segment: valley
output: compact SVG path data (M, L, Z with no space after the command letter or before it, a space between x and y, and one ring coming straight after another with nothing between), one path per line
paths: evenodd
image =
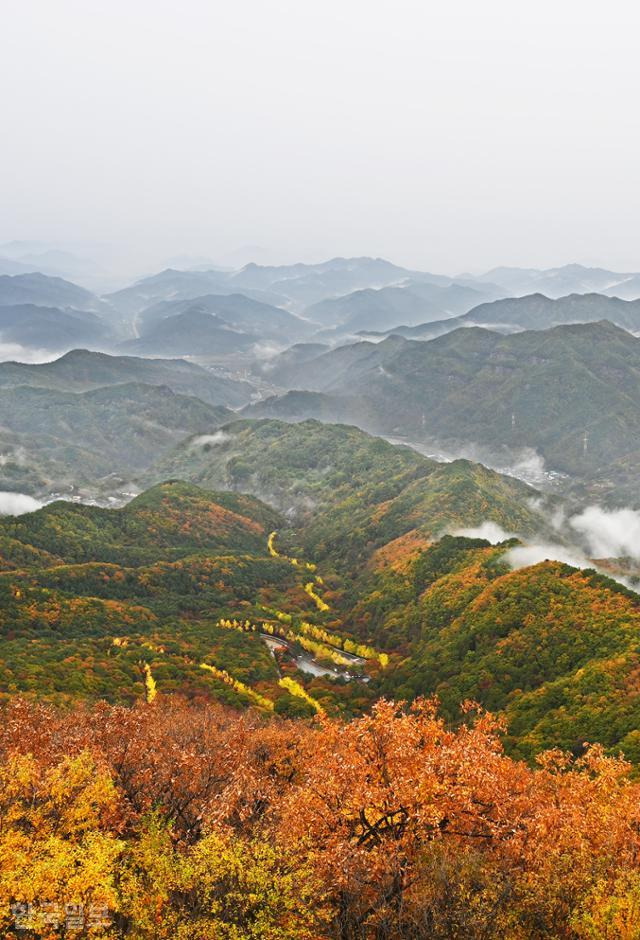
M575 748L579 740L596 740L635 755L634 730L640 707L632 682L640 624L640 596L610 578L611 567L579 558L577 528L556 531L536 489L463 459L443 464L343 425L244 420L227 424L204 441L188 441L149 472L146 491L118 510L55 501L36 512L0 521L0 586L4 595L0 682L10 695L21 691L56 703L101 697L113 702L134 702L145 695L145 668L150 669L158 696L177 693L194 700L256 706L280 714L358 715L382 695L407 700L436 694L452 722L467 697L508 716L507 748L529 757L547 747ZM578 689L588 676L609 676L617 691L603 700ZM518 546L559 560L577 552L579 568L562 560L516 563ZM612 722L605 716L628 695L625 721ZM546 700L560 696L566 720L555 719Z

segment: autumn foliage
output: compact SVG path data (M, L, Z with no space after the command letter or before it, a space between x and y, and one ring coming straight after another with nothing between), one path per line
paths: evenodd
M39 917L37 904L101 904L109 908L110 927L85 928L85 935L145 938L265 938L334 938L338 940L410 938L636 938L640 936L640 786L628 777L629 766L593 747L575 762L558 750L541 755L535 769L503 754L495 719L470 707L456 731L444 724L432 702L421 700L409 709L381 700L368 715L347 723L321 715L309 722L291 721L209 705L191 705L159 697L152 703L131 708L103 705L66 712L16 699L4 708L0 730L0 929L3 936L59 937ZM15 932L10 906L18 901L35 905L29 932Z

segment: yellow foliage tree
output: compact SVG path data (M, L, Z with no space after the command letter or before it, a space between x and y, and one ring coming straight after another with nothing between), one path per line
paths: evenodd
M267 542L268 551L272 557L280 557L275 547L274 542L276 534L276 531L274 531L269 534Z
M132 926L132 935L141 940L231 940L312 940L320 935L316 929L323 912L322 898L307 865L294 867L283 852L263 841L238 839L211 831L184 852L177 849L170 831L157 817L147 820L140 838L133 851L132 863L123 880L123 909Z
M325 612L330 609L329 605L314 591L314 585L312 581L305 584L304 589L308 596L313 600L317 607L321 612Z
M293 695L301 698L311 704L318 714L324 714L324 709L320 703L308 693L301 684L289 677L284 677L279 680L279 685Z
M145 662L144 667L145 695L146 700L149 704L153 702L157 695L157 687L149 664Z
M98 768L88 752L66 759L43 771L32 756L14 756L0 766L0 935L10 938L15 921L12 903L33 906L33 913L28 915L27 927L40 937L59 936L47 928L45 918L57 909L64 918L64 906L71 902L82 905L86 911L92 907L112 909L117 908L116 869L124 844L116 837L114 824L118 801L116 791L109 775Z
M231 676L229 673L212 665L202 662L199 667L209 672L216 678L229 686L239 693L246 696L256 704L261 707L269 711L274 710L274 703L245 684Z

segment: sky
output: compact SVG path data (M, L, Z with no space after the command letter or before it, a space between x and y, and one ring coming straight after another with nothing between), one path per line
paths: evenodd
M622 270L640 270L639 215L640 122L638 118L640 6L630 0L518 0L172 0L3 0L0 36L0 241L33 240L76 249L125 270L151 269L175 257L206 258L221 263L315 261L338 255L376 255L426 270L450 273L477 272L499 265L552 266L574 261Z

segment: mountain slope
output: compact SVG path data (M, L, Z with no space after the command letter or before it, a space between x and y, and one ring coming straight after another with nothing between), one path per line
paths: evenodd
M284 487L283 471L302 481L307 510L293 535L318 550L329 579L316 588L335 605L322 614L325 637L345 633L368 647L387 650L391 661L382 669L373 667L368 685L311 681L312 694L321 694L328 707L365 711L376 696L403 698L438 694L448 723L460 721L459 702L469 698L505 715L510 728L505 742L512 753L530 759L544 747L559 746L581 754L585 741L597 741L638 761L640 602L636 594L598 574L550 561L511 572L506 557L515 540L494 547L484 540L447 536L436 542L426 536L446 519L472 519L477 510L526 523L526 509L512 513L529 489L470 464L434 465L412 452L369 439L359 431L309 426L285 433L271 421L241 428L245 456L260 445L265 464L260 470L262 484ZM303 564L267 552L267 532L285 527L283 517L248 495L204 491L181 481L154 487L119 511L58 503L19 518L0 521L0 691L10 685L29 694L66 701L96 697L131 700L144 695L143 664L149 662L160 692L219 697L236 705L252 701L206 679L198 663L209 660L273 699L279 695L278 668L256 634L223 624L229 615L266 624L297 624L309 616L303 582L311 576ZM357 578L339 586L352 565ZM344 553L343 538L349 533L350 551ZM408 537L385 541L398 530ZM223 462L227 474L240 469ZM276 470L276 483L270 483L270 467Z
M578 476L596 472L613 458L626 454L635 437L639 419L640 342L612 325L607 323L562 327L548 331L520 333L508 338L476 329L461 330L426 344L406 343L383 367L351 381L346 377L334 391L368 396L377 405L380 423L390 429L400 426L406 434L416 433L423 426L433 435L490 444L537 448L555 468Z
M180 314L174 315L150 324L139 338L122 344L120 348L123 352L146 355L191 355L223 357L246 351L258 341L258 337L235 329L222 319L195 306Z
M401 337L392 336L380 343L362 341L330 349L323 344L309 344L310 350L304 343L302 348L296 347L268 360L260 370L274 384L285 388L321 391L340 386L348 375L352 381L358 376L366 373L371 369L381 368L388 359L396 355L397 351L405 342Z
M596 322L607 320L624 329L635 331L640 330L640 300L628 301L595 293L573 294L552 300L539 293L521 298L499 300L476 307L458 319L460 323L469 322L482 325L522 329L546 329L563 324Z
M19 490L41 494L69 485L89 485L108 475L126 479L143 470L186 437L195 433L210 433L233 416L227 408L209 405L196 398L176 394L167 387L138 384L121 384L80 393L73 393L35 387L0 388L0 411L3 417L0 433L0 489Z
M216 622L238 606L252 617L259 611L256 590L263 600L282 604L284 596L307 598L290 563L267 555L267 532L283 523L272 510L247 496L205 493L185 483L173 482L152 489L117 511L58 502L18 519L0 519L0 591L0 697L5 698L9 689L42 699L67 702L88 699L132 702L144 695L146 667L163 690L241 706L253 701L203 671L199 663L214 661L245 683L267 685L272 696L287 695L278 685L279 674L274 658L256 635L225 629Z
M640 757L637 729L640 712L640 692L637 685L640 597L600 574L549 561L511 572L504 559L512 542L495 547L484 541L447 536L400 570L377 574L352 611L350 626L373 642L385 640L407 652L381 679L376 691L396 697L437 694L449 719L457 720L460 702L469 698L492 710L505 713L509 730L507 741L511 751L528 759L546 747L559 747L581 753L586 740L625 750L634 761Z
M542 330L565 324L597 322L607 320L622 328L635 333L640 332L640 300L624 300L599 294L574 294L553 299L539 293L517 298L501 299L475 307L462 316L408 327L403 326L389 331L408 338L421 339L431 339L463 326L482 326L504 333L516 332L522 330Z
M418 540L427 541L450 525L478 524L489 518L510 530L530 532L540 529L541 519L526 503L535 492L524 484L467 461L440 464L426 458L409 448L394 446L352 427L308 421L293 425L267 419L263 421L239 421L225 428L209 448L186 442L150 471L146 478L150 482L169 477L188 479L206 488L248 492L277 508L297 523L298 535L311 557L340 559L352 569L382 545L414 531Z
M311 419L331 423L339 423L346 413L359 415L364 423L368 411L367 400L349 398L348 402L343 395L331 395L318 392L293 390L281 395L272 395L242 409L240 413L243 417L253 419L272 418L289 422L295 422ZM375 420L375 415L371 415L369 420Z
M278 515L250 497L226 493L213 496L185 482L173 481L151 488L121 509L104 509L58 501L32 513L15 518L0 518L1 537L12 539L64 558L69 563L87 562L146 563L182 557L202 549L219 552L234 551L264 553L268 530L279 523Z
M602 293L607 295L616 297L627 300L632 300L640 297L640 274L635 274L625 278L612 286L603 290Z
M157 485L118 511L60 503L0 524L0 686L63 701L100 696L129 701L144 694L143 663L149 665L160 690L248 704L261 694L270 709L281 691L278 669L295 676L290 659L277 662L267 654L258 631L281 628L294 646L303 636L322 636L325 644L345 635L372 661L367 684L313 678L307 687L330 709L362 712L379 694L398 699L438 694L448 723L460 721L459 703L468 697L507 716L509 751L529 760L543 748L556 745L581 754L584 742L598 740L613 751L621 747L638 760L640 605L638 595L598 574L551 561L512 571L507 556L517 539L493 547L487 541L439 534L448 529L492 519L513 531L537 531L542 518L527 507L534 490L464 460L440 465L405 447L396 447L348 427L266 421L233 423L211 441L181 447L168 464L225 493L177 481ZM239 675L254 699L204 675L201 663ZM282 515L252 497L228 489L259 492L294 513L289 531ZM303 547L308 555L286 556L285 545ZM326 604L315 612L308 606L319 591ZM279 553L266 535L277 528Z
M267 359L254 362L252 368L252 373L269 378L276 376L279 371L291 368L313 360L331 348L327 343L297 343L282 352Z
M249 400L252 390L247 383L221 378L194 364L178 359L148 359L126 356L115 356L79 349L75 349L55 361L36 365L12 362L0 363L0 388L27 385L69 391L82 391L125 383L143 383L153 385L165 385L177 393L197 396L207 403L235 407L240 406Z
M312 328L307 322L281 308L268 303L263 303L241 294L234 293L225 295L209 294L188 299L165 301L152 305L141 312L139 316L142 337L159 321L182 314L195 311L214 315L235 329L252 335L288 343L310 332Z
M20 304L33 304L41 306L67 308L96 312L104 310L105 305L91 292L59 277L52 277L36 272L23 274L11 275L0 275L0 306L10 306Z
M616 465L636 453L640 422L640 340L606 322L519 333L507 337L479 328L460 329L424 344L392 337L375 346L365 343L328 352L279 379L293 379L300 388L323 392L331 396L333 412L339 420L355 422L377 433L401 435L411 440L436 440L454 449L472 442L491 448L536 448L551 467L582 481L596 480L615 496ZM275 404L267 402L261 407L275 413ZM340 397L343 401L341 414L336 402Z
M62 310L58 308L41 306L33 304L0 305L0 342L6 344L14 344L35 349L55 351L66 351L80 343L103 348L112 344L113 336L107 324L96 315L86 311Z
M429 319L441 319L446 311L437 302L415 295L405 288L393 286L378 289L366 288L347 295L323 300L308 307L305 312L310 319L321 325L330 326L338 325L348 332L356 332L360 330L383 330L398 322L416 324Z

